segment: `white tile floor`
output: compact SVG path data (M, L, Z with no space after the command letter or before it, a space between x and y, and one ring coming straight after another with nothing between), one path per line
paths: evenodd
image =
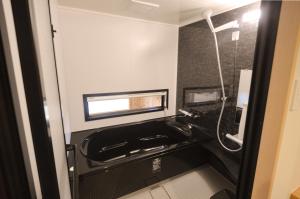
M215 193L225 188L233 190L233 185L228 181L219 173L216 170L209 166L203 166L196 169L174 177L158 183L120 198L118 199L208 199Z

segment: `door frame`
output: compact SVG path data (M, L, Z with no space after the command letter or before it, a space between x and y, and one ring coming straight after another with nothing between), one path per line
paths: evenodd
M263 14L259 24L256 47L253 72L252 83L251 87L247 119L245 129L245 141L237 194L237 199L250 199L252 191L258 155L260 140L264 118L273 59L281 5L281 1L270 1L264 0L260 3ZM34 45L29 11L28 0L12 0L13 10L23 73L24 82L31 124L33 130L32 134L33 138L42 191L44 198L59 198L58 186L53 155L53 148L50 135L48 135L46 120L44 118L44 114L42 93L39 72Z
M56 169L51 135L48 130L48 125L45 116L44 103L38 63L34 40L30 13L29 0L11 0L12 9L15 26L17 40L20 60L23 80L28 110L28 113L31 129L33 143L36 159L42 197L46 199L58 199L60 198L58 181Z
M245 128L244 148L242 155L242 161L240 170L239 181L237 188L237 199L246 199L251 198L257 162L264 119L270 81L273 62L277 34L282 1L281 0L275 1L262 0L261 5L262 15L259 24L257 36L254 60L252 82L250 92L248 109Z
M1 31L0 32L0 124L1 128L0 151L0 198L8 198L15 199L22 198L27 199L35 197L35 193L31 187L33 183L31 178L29 176L30 171L27 170L25 164L26 158L23 154L22 150L21 137L19 132L15 108L14 109L13 98L10 80L8 72L8 66L4 51L4 46L2 42Z

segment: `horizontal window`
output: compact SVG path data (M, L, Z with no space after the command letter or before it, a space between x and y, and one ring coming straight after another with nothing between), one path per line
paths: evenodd
M220 87L195 87L193 88L184 88L183 91L183 106L186 107L193 107L197 106L206 105L212 104L220 102L222 94L222 91ZM225 87L225 92L228 93L228 89L229 88Z
M100 119L130 115L164 110L168 105L168 89L164 89L162 90L138 91L129 92L109 93L91 94L87 94L83 95L84 110L85 116L85 121Z

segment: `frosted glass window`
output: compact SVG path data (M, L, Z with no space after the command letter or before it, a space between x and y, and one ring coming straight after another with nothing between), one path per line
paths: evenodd
M143 91L126 92L116 93L92 94L83 95L85 116L86 121L106 118L124 116L128 115L144 113L156 111L161 111L167 108L168 101L168 89L163 90Z
M92 101L88 102L88 106L89 110L88 110L90 115L94 115L102 113L110 112L119 111L129 110L129 99L115 99L111 100L102 100Z
M195 87L193 88L184 88L183 93L183 106L186 107L194 107L199 106L212 104L217 103L219 103L221 99L221 88L219 87ZM227 94L227 87L225 87L225 91Z
M188 94L190 95L189 99L191 99L191 102L194 103L203 103L211 101L217 101L219 98L219 92L215 91L211 92L196 93L192 93Z

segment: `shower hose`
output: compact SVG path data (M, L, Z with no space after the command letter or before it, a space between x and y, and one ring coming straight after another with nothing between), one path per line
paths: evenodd
M221 101L222 101L222 105L220 113L218 120L217 127L217 137L218 141L222 147L226 150L230 152L237 152L241 150L242 148L242 146L236 149L231 149L229 148L222 142L220 134L220 126L223 115L226 102L227 98L225 92L223 77L222 73L222 69L220 59L218 44L217 35L216 37L216 32L212 31L214 38L216 50L217 58L218 68L221 85L222 92L222 96Z

